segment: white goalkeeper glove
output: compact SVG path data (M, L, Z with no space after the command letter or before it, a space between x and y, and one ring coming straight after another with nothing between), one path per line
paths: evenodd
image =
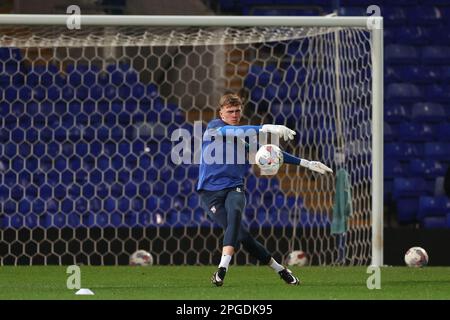
M331 173L334 171L333 170L322 163L317 161L311 161L303 159L301 159L300 165L309 169L313 171L317 172L321 174L326 174L327 172Z
M293 139L296 132L290 129L283 125L278 125L264 124L266 125L262 125L261 129L259 130L260 132L276 134L282 136L285 141L287 140L291 140Z

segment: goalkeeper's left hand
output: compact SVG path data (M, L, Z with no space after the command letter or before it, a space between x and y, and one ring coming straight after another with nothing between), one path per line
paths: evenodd
M296 135L296 132L283 125L276 125L266 124L261 126L260 132L276 134L284 138L285 141L294 139L294 135Z
M331 173L334 171L333 170L322 163L317 161L311 161L303 159L301 159L300 165L309 169L313 171L317 172L321 174Z

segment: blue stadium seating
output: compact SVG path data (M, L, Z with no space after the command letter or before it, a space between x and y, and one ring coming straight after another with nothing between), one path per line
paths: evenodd
M428 5L422 5L416 6L407 10L407 15L408 19L411 24L426 25L435 25L440 23L441 19L441 13L439 8L431 6L427 4Z
M425 87L425 97L427 101L434 102L446 102L450 101L450 85L444 84L432 84Z
M438 130L438 138L443 141L450 141L450 122L444 122L446 123L441 123L438 127L437 132Z
M396 136L394 128L386 122L384 124L384 141L387 142L393 142L393 141Z
M442 71L440 67L432 66L410 65L412 66L397 66L393 69L392 73L391 78L385 78L389 82L410 82L422 84L425 83L433 83L440 80L442 76ZM396 76L396 78L393 77Z
M442 163L433 159L412 159L410 163L410 172L415 175L423 177L434 178L445 175L445 168Z
M426 142L425 145L424 153L427 158L439 160L448 160L450 156L450 143Z
M397 143L386 143L384 146L384 152L385 156L391 157L396 160L408 160L414 157L417 157L423 154L423 153L419 145L408 143Z
M422 222L422 226L427 229L439 229L448 228L447 219L446 217L425 217Z
M407 197L418 196L423 195L426 191L426 187L425 180L421 178L405 178L399 177L394 179L394 196L399 197Z
M391 102L414 102L421 98L423 94L421 88L411 83L392 83L387 86L386 95L387 100Z
M418 220L422 221L425 217L446 217L446 215L450 213L450 200L445 196L434 197L426 196L422 196L419 200Z
M416 64L419 60L419 53L417 49L413 46L403 45L391 44L385 45L385 57L387 64L411 64L409 65Z
M422 45L429 42L430 34L429 29L413 24L412 26L404 25L398 28L392 37L396 38L391 40L403 45ZM390 21L391 24L396 21ZM389 40L388 43L392 43ZM385 39L386 41L386 34Z
M413 142L421 142L433 140L437 138L436 127L432 125L424 123L414 123L404 122L398 126L397 132L402 141ZM417 117L413 119L417 121ZM424 120L421 117L420 120Z
M448 64L450 61L450 47L446 46L424 46L421 52L421 59L423 64Z
M0 48L0 65L0 95L5 99L0 104L0 155L13 160L7 162L0 191L0 199L11 197L1 207L9 217L1 219L0 225L36 227L94 225L107 226L156 224L155 211L165 209L160 214L173 226L179 221L187 225L195 221L204 221L204 214L195 191L195 182L198 177L198 166L169 168L172 143L162 138L185 121L184 114L175 104L168 104L160 97L156 85L142 83L130 64L122 63L108 65L105 72L92 65L78 63L66 66L64 77L58 67L50 63L27 65L22 62L21 50ZM386 96L385 113L385 190L396 195L400 223L413 222L420 216L424 227L441 226L443 220L436 220L427 213L434 206L421 200L434 193L434 186L443 174L450 158L450 111L447 107L450 100L450 48L448 44L448 2L441 0L420 1L416 0L399 0L395 4L379 0L385 20ZM252 65L243 85L250 90L252 99L260 103L257 110L271 110L275 122L286 123L300 116L304 105L298 99L306 77L306 69L299 64L286 68L266 63L262 65ZM296 199L281 194L278 179L256 178L250 174L247 181L249 212L270 224L289 223L289 209L295 206ZM154 140L130 144L126 139L133 137L133 131L122 129L143 122L163 124L152 128ZM370 1L342 0L341 14L364 14ZM254 0L222 2L221 7L249 12L251 7L263 2ZM298 14L296 10L280 8L252 13ZM303 223L327 223L302 212ZM289 55L301 57L301 51L292 44L285 48ZM292 5L293 1L266 0L272 6ZM335 131L317 130L325 139ZM294 109L283 102L288 97L295 103ZM268 205L267 212L256 211L263 204ZM314 4L329 5L325 0L316 0ZM324 128L327 123L318 121L313 124ZM152 150L148 153L141 153L146 145ZM81 196L90 198L88 202L78 201ZM186 205L192 212L180 211ZM25 187L29 182L39 187Z

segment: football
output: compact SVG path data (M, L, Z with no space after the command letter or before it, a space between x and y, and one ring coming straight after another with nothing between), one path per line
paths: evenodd
M305 252L301 250L294 250L296 251L292 251L288 256L286 263L290 266L305 266L308 262L308 258Z
M261 174L268 175L272 175L276 174L283 163L283 155L281 150L278 146L271 144L267 144L269 145L264 145L260 147L255 156L255 162L261 170Z
M419 247L411 247L406 253L404 257L405 262L407 266L412 267L423 267L427 265L428 263L428 255L426 251L423 248Z
M148 252L144 250L138 250L131 255L130 258L129 264L133 266L151 266L153 263L153 259L152 255Z

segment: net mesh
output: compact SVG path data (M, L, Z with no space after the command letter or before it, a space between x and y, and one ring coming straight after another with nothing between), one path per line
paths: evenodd
M336 181L334 177L318 176L299 167L284 164L275 177L260 176L257 168L252 168L246 178L247 207L243 219L255 236L280 260L284 260L290 251L301 249L307 253L310 264L368 264L371 258L371 78L370 35L366 30L355 28L298 28L286 27L246 28L199 28L85 27L74 32L60 27L23 27L1 26L0 31L0 264L127 264L129 255L138 249L149 250L157 264L218 264L223 231L210 221L200 206L195 187L198 177L198 164L175 165L169 155L175 143L169 139L173 131L181 127L193 133L196 120L204 126L215 117L216 106L221 95L228 91L240 93L245 103L243 124L281 123L298 132L295 141L280 144L283 149L303 158L321 161L336 170L345 169L349 175L353 213L348 222L348 231L337 235L330 234ZM255 263L245 251L239 250L234 263Z

